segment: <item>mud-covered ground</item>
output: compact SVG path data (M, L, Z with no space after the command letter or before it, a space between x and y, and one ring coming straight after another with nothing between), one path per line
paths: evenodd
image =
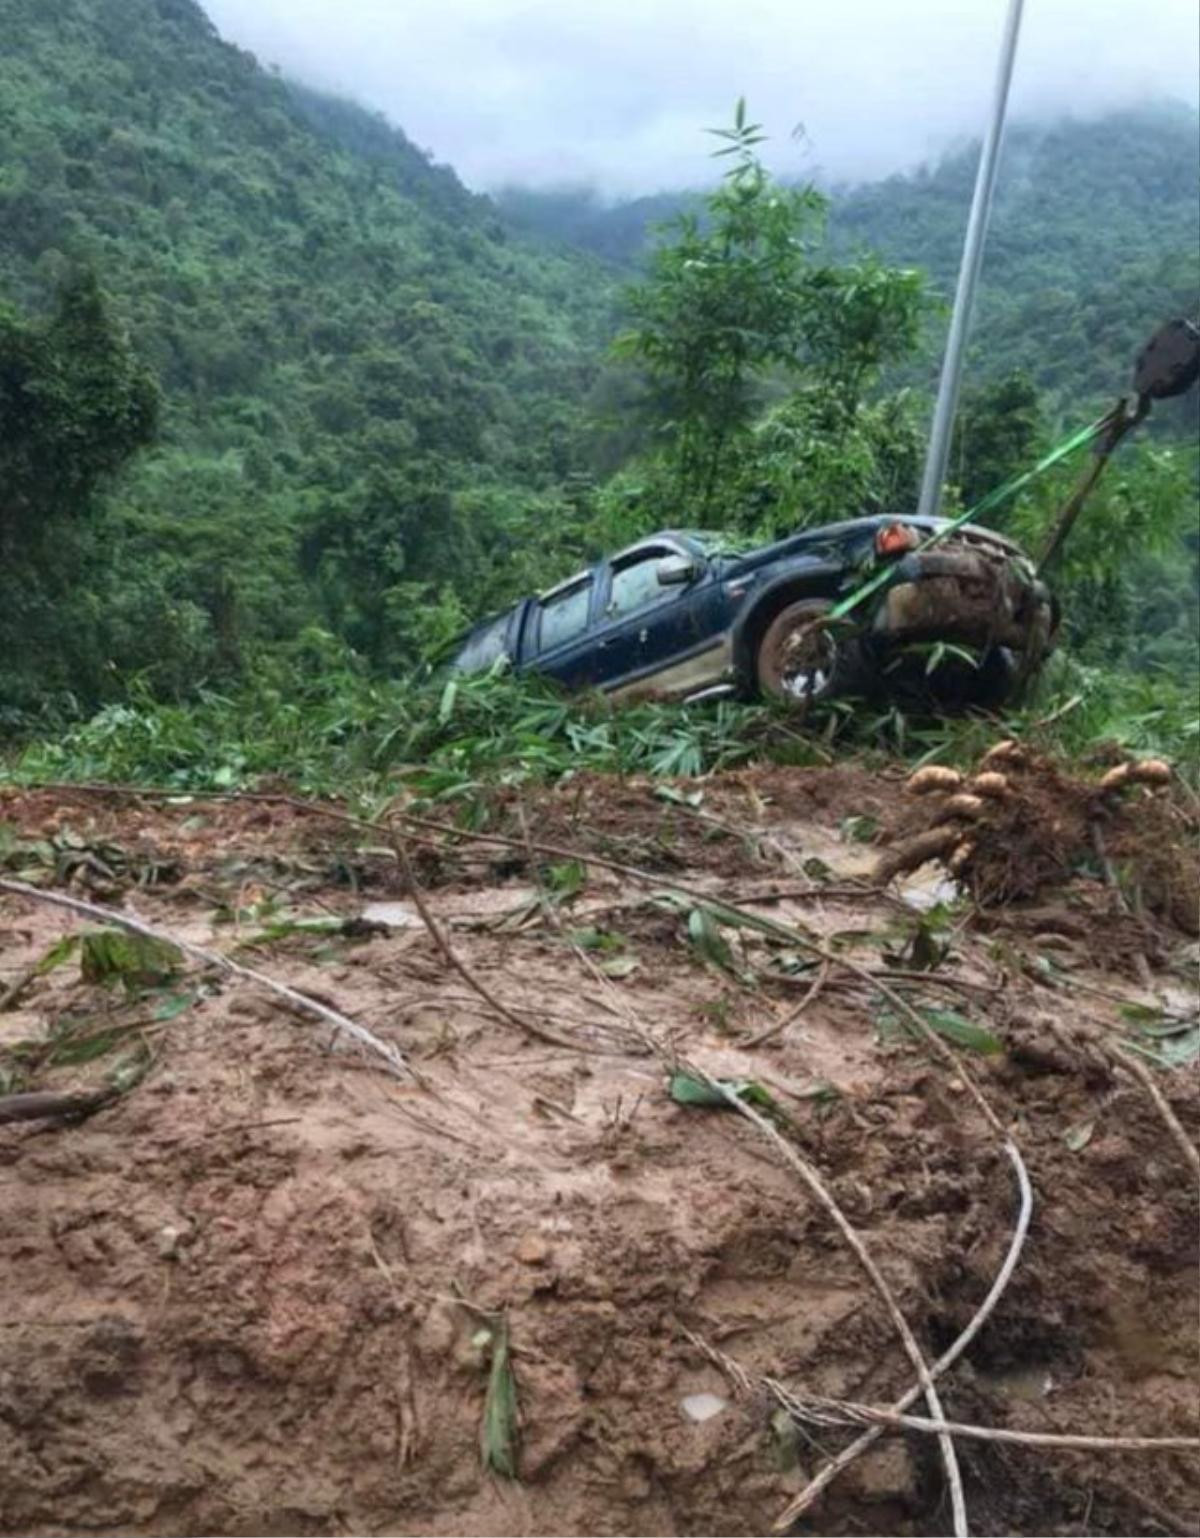
M962 1084L861 977L753 928L688 926L698 899L661 900L676 882L795 929L1000 1045L963 1059L1025 1156L1037 1198L1029 1242L995 1315L940 1389L948 1418L998 1427L1111 1436L1198 1433L1197 1194L1190 1168L1145 1087L1108 1054L1114 1041L1177 1054L1183 1065L1151 1072L1190 1138L1200 1133L1200 1094L1186 1052L1198 961L1185 896L1195 877L1195 805L1183 788L1134 794L1105 816L1112 887L1085 850L1072 849L1022 896L981 906L930 865L883 891L871 884L880 849L924 818L896 775L839 769L746 771L667 789L581 777L548 792L501 795L486 812L509 846L419 832L409 849L433 913L470 976L508 1010L501 1016L446 960L422 922L389 840L275 801L150 800L69 790L0 791L0 875L119 909L306 992L399 1047L418 1075L385 1073L381 1062L258 986L188 961L172 974L85 981L81 948L30 976L60 938L97 929L96 921L0 891L0 1069L5 1093L121 1088L91 1116L0 1125L0 1529L20 1533L764 1533L850 1430L818 1426L795 1436L762 1395L740 1395L683 1332L805 1392L886 1405L907 1388L913 1372L876 1292L818 1203L747 1120L671 1100L664 1064L629 1035L630 1023L716 1077L755 1081L864 1239L931 1359L954 1339L983 1299L1009 1244L1017 1208L1010 1163ZM1056 1451L956 1439L973 1531L1076 1534L1197 1532L1200 1478L1189 1454ZM797 1531L947 1533L951 1519L935 1441L915 1432L887 1437L839 1478ZM506 1317L521 1421L516 1481L482 1469L479 1443L497 1315ZM1041 776L1024 832L1095 813L1086 785ZM662 886L603 868L596 855L650 873ZM524 833L563 852L531 859ZM996 838L1013 851L1011 803Z

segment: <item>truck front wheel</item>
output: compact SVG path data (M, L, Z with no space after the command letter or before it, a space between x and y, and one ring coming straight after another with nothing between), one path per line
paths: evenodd
M856 643L839 639L826 619L832 604L822 599L803 599L786 606L770 622L759 643L755 660L756 680L761 693L805 710L808 706L852 689L857 679Z

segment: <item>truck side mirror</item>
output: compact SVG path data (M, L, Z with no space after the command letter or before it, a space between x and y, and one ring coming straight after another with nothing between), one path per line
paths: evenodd
M693 558L680 555L672 555L664 558L657 563L656 576L660 586L688 585L701 575L703 568L701 563Z

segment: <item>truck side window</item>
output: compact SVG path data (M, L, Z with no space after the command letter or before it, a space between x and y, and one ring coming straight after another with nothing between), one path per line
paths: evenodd
M575 638L586 629L591 592L591 580L589 579L572 588L554 595L543 601L540 607L539 649L544 652Z
M657 580L657 567L664 556L673 553L668 548L640 552L635 560L614 572L609 600L605 610L606 617L614 618L632 612L664 597L665 591Z

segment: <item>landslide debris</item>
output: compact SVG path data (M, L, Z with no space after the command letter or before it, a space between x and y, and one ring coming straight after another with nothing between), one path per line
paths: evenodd
M1147 873L1193 860L1188 802L1175 788L1102 801L1108 860L1141 873L1122 914L1088 850L1095 795L1075 773L1036 761L1003 769L1012 798L989 796L969 825L978 853L954 887L943 864L875 884L878 854L936 827L933 801L867 769L742 771L672 788L586 776L538 796L509 789L472 809L476 834L407 831L429 912L470 973L510 1011L563 1039L532 1040L451 970L418 914L387 839L279 800L151 800L68 791L0 792L3 874L113 905L191 943L218 948L329 1004L398 1046L423 1079L398 1080L279 999L181 958L154 976L84 975L81 945L39 970L56 946L97 926L0 893L0 999L0 1059L8 1093L110 1094L90 1115L0 1126L0 1282L10 1303L0 1340L0 1528L14 1533L764 1532L851 1430L790 1428L759 1395L741 1396L686 1332L807 1393L887 1404L909 1385L912 1370L872 1287L823 1211L744 1119L673 1096L664 1068L627 1037L634 1015L709 1076L756 1087L870 1248L930 1358L962 1330L991 1284L1015 1220L1008 1160L960 1083L861 973L880 978L943 1030L1024 1154L1036 1193L1034 1227L1011 1284L975 1344L939 1387L953 1419L1028 1430L1160 1435L1196 1433L1196 1192L1158 1106L1108 1048L1138 1052L1187 1137L1200 1131L1189 1019L1195 947ZM1188 1530L1200 1521L1200 1487L1189 1455L1067 1452L956 1441L974 1530L1060 1533ZM915 1432L883 1439L830 1488L801 1531L934 1533L948 1530L937 1444ZM514 1480L482 1467L480 1433L512 1389ZM816 964L789 932L860 968Z

